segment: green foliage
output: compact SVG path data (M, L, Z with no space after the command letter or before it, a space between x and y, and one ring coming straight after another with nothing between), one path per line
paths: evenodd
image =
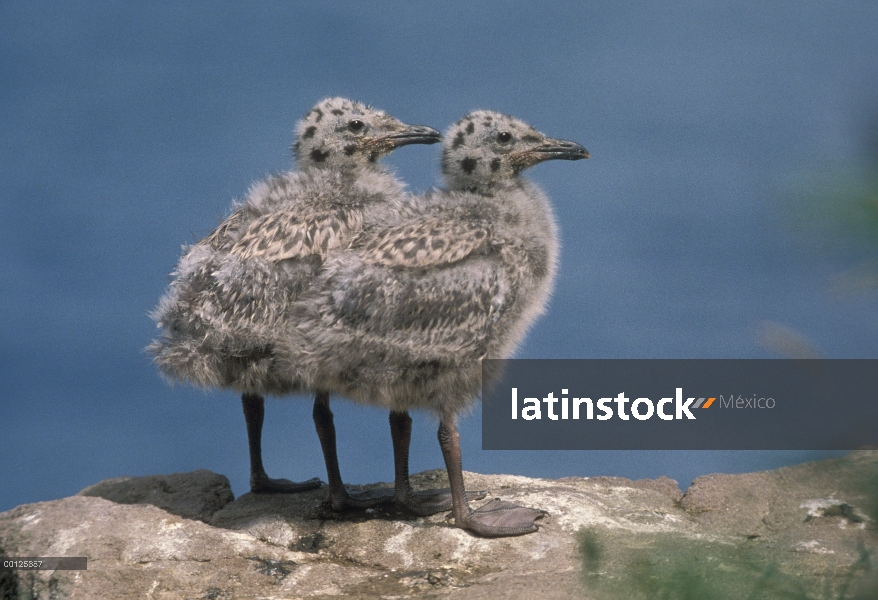
M850 171L831 175L816 175L803 182L794 205L789 208L792 221L798 223L811 240L823 238L825 242L835 246L860 245L868 248L870 253L878 250L878 172Z
M715 542L656 537L649 541L649 548L634 550L626 560L611 564L605 562L604 545L594 528L578 532L578 546L583 568L583 583L589 598L639 600L862 600L878 598L878 588L870 552L861 546L859 559L849 567L844 577L823 580L822 589L815 589L814 579L807 580L783 572L772 562L765 559L764 552L748 542L736 546Z
M873 469L871 473L861 480L861 490L867 499L864 503L864 507L866 514L871 519L871 526L874 528L878 527L878 469Z

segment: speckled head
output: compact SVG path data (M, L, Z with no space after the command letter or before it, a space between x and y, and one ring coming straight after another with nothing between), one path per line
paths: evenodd
M446 133L442 156L442 170L446 184L450 189L488 192L499 183L513 179L521 171L540 162L552 159L578 160L590 157L588 151L577 143L548 137L527 124L513 117L490 111L479 110L469 114L453 125Z
M441 135L437 130L423 126L405 124L381 111L358 102L338 97L323 100L313 107L298 124L296 130L296 141L293 147L297 162L301 168L338 168L367 166L374 163L400 146L411 144L432 144L441 140Z

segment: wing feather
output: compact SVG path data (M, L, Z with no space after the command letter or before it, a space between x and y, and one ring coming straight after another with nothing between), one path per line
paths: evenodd
M340 344L370 342L370 347L393 353L403 352L422 357L441 356L450 352L470 357L482 357L494 326L503 313L514 304L519 285L515 275L497 260L497 255L474 256L438 267L414 268L353 262L336 271L321 285L324 302L318 327L328 335L338 331Z
M482 220L460 221L444 221L437 218L430 218L416 221L411 221L386 229L366 240L361 240L362 248L360 255L365 263L399 267L427 267L455 263L483 248L491 236L491 226Z
M231 248L231 252L243 259L258 257L268 261L278 262L286 259L304 257L316 254L322 255L345 244L352 232L362 228L363 216L361 211L347 208L303 216L300 212L284 211L270 213L254 220Z
M245 209L241 208L234 212L224 221L210 234L197 243L201 246L209 246L215 250L228 251L234 242L235 232L243 225Z

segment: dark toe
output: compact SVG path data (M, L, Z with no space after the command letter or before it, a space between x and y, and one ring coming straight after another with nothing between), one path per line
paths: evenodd
M336 497L330 496L329 501L333 510L340 512L350 509L366 509L393 502L394 496L394 489L382 488L355 493L345 492L343 496Z
M428 516L442 512L446 512L452 509L453 504L450 489L429 489L415 492L408 494L401 499L396 500L397 505L419 516ZM474 501L483 499L487 493L486 491L467 491L466 496L468 501Z

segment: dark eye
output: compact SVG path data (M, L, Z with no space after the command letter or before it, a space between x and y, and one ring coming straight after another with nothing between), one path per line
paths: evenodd
M508 143L512 138L512 134L509 132L503 131L505 132L502 132L498 133L497 138L500 143Z
M350 130L356 132L362 130L365 125L363 121L356 119L352 119L348 125Z

